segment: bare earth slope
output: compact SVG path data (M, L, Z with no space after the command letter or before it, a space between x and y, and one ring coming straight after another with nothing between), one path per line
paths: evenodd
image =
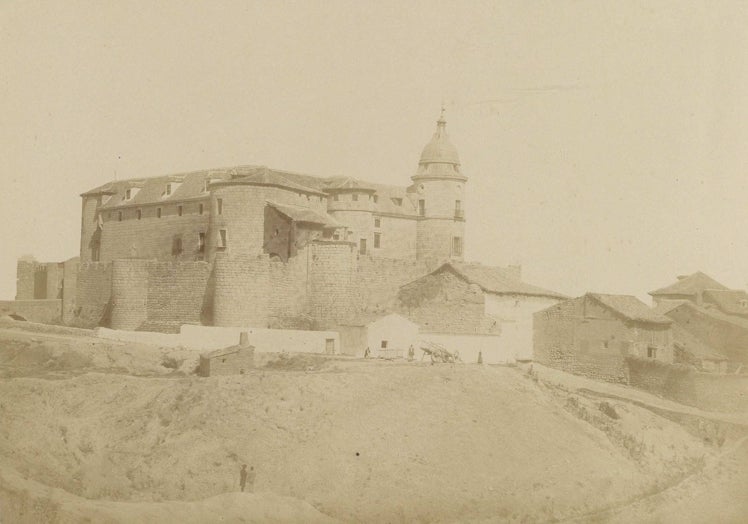
M459 365L436 366L406 363L326 361L310 371L284 366L232 377L140 376L87 369L84 374L24 376L0 379L0 472L0 512L18 497L18 479L60 489L75 497L76 515L86 516L85 499L92 499L89 517L127 515L127 506L143 521L168 522L163 509L192 500L192 517L225 511L226 520L247 499L225 494L238 491L238 467L245 462L257 469L256 491L283 508L281 496L295 499L297 515L287 514L287 521L308 521L302 499L327 516L344 521L387 522L479 521L540 522L579 515L638 497L693 472L715 451L678 425L637 406L611 401L612 414L596 401L541 386L514 369ZM113 362L124 349L106 346ZM0 360L13 343L1 339ZM163 357L154 349L154 371ZM105 500L128 503L116 510ZM176 509L173 522L182 522Z

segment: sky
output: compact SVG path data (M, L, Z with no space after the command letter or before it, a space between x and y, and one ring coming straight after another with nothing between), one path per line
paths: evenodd
M320 176L340 175L396 185L409 185L422 149L432 135L442 102L446 108L447 130L460 155L467 177L465 258L491 265L521 264L525 281L573 296L588 292L632 294L648 300L647 292L674 282L676 276L702 270L730 287L747 288L745 233L748 229L748 2L631 1L355 2L124 1L0 1L0 144L3 197L0 209L0 299L14 298L16 258L32 253L39 261L61 261L79 254L81 193L111 180L253 163Z

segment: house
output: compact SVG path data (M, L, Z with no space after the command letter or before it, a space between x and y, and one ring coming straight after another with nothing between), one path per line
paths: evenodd
M626 357L646 358L666 363L673 363L673 353L671 329L672 320L653 311L636 297L623 295L589 294L557 304L534 314L534 359L539 363L573 373L613 382L627 382Z
M240 336L240 342L236 345L221 349L217 349L200 355L200 359L198 372L200 376L205 377L221 375L244 374L254 367L254 347L249 344L248 339L248 333L242 332Z
M432 272L401 287L397 299L397 307L400 312L419 325L422 338L438 343L453 351L459 351L462 359L467 362L477 362L479 352L484 363L505 363L532 358L532 314L564 299L564 295L525 283L521 279L520 267L493 267L470 263L452 261L443 264Z
M412 345L416 350L419 346L419 329L418 325L399 314L391 313L392 314L363 316L339 326L338 330L343 353L349 355L363 357L368 347L372 358L396 358L407 357L408 350Z
M704 296L704 292L708 290L721 290L726 291L729 289L701 271L697 271L696 273L689 275L678 276L676 282L668 286L656 290L649 293L652 297L655 306L663 301L670 300L687 300L699 305L703 304Z

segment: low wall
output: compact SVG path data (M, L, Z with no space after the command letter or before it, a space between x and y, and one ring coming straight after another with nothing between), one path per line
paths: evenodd
M28 321L49 324L60 323L62 319L62 299L38 299L34 300L0 301L0 315L13 313L19 315Z
M325 353L328 338L334 341L334 353L341 353L338 332L318 331L262 329L256 328L212 327L205 326L183 325L178 334L137 331L117 330L105 328L96 328L96 334L101 338L120 341L141 343L173 348L178 347L200 351L219 349L235 345L239 342L240 332L248 332L249 342L254 347L256 352L294 352Z
M737 412L748 412L748 375L703 373L687 366L664 364L660 362L636 358L628 358L626 362L628 367L630 384L635 387L646 390L677 402L710 411Z
M462 361L466 363L477 363L479 352L483 353L482 358L484 364L501 364L514 363L516 359L516 351L508 345L502 343L500 335L441 334L437 333L422 333L419 338L423 341L429 341L442 345L451 352L458 351ZM419 347L416 351L416 359L422 359L422 353ZM424 359L429 359L428 355Z

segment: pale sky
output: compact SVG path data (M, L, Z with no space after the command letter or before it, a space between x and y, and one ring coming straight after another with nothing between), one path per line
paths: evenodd
M0 99L3 200L1 211L0 298L14 298L16 258L31 253L40 261L61 261L79 254L80 193L111 180L244 164L259 164L321 176L342 175L407 186L423 147L432 135L442 101L446 103L447 129L460 154L464 173L468 176L466 258L492 265L522 264L525 281L574 296L588 291L639 295L672 282L677 275L702 270L728 286L744 288L747 283L745 233L748 229L748 2L625 1L365 2L191 2L186 0L135 2L44 2L0 1Z

